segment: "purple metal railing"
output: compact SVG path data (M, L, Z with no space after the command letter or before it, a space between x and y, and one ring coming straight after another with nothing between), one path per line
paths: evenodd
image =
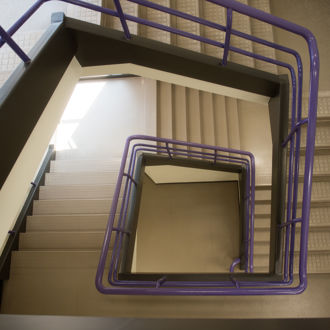
M171 27L126 14L122 10L119 0L114 0L116 11L79 0L57 0L120 18L125 36L128 40L131 36L128 28L127 20L179 35L224 49L224 54L221 65L226 65L229 52L235 52L250 57L287 68L290 72L292 88L291 121L291 130L281 147L289 146L289 165L287 199L286 206L287 210L285 223L279 227L286 230L285 241L284 266L284 280L277 282L264 282L263 286L274 285L274 288L241 288L245 285L240 282L240 287L219 289L215 288L202 289L192 288L188 290L168 288L163 292L165 284L161 279L156 288L152 289L138 288L133 294L217 295L222 294L234 295L239 294L292 294L301 293L307 286L307 249L309 222L314 151L317 107L319 68L319 58L316 40L312 33L307 29L285 20L232 0L205 0L227 9L227 22L226 26L144 0L127 0L150 8L225 32L225 43L220 42ZM237 12L255 19L268 23L302 37L306 40L309 49L310 67L309 102L308 118L302 118L302 95L303 67L300 55L297 51L257 37L232 29L232 12ZM287 63L249 52L230 45L230 35L233 35L276 49L294 56L297 63L297 78L294 67ZM18 29L37 11L40 6L46 2L56 0L38 0L7 32L0 28L0 47L7 43L25 63L29 63L30 59L18 45L11 38ZM301 125L307 125L307 131L305 157L305 166L301 218L297 219L299 160L301 129ZM293 284L293 267L295 228L297 222L301 223L301 232L299 262L299 285L295 287L275 287ZM110 293L108 288L103 287L99 277L96 282L100 291L107 293L127 294L126 288L115 288ZM168 155L172 157L168 144L167 145ZM101 258L107 252L103 248ZM257 287L260 283L249 282ZM106 237L112 233L107 231Z
M180 156L215 161L228 162L238 164L244 164L247 170L247 178L246 184L248 191L248 206L245 223L247 224L245 240L246 272L253 272L253 243L254 211L255 171L254 158L252 154L244 151L218 147L167 139L145 136L132 136L127 140L114 196L107 229L106 232L111 233L115 231L115 236L113 251L111 255L110 269L108 279L111 285L116 286L129 286L160 287L158 280L156 281L128 281L118 280L118 271L119 259L122 247L124 233L126 224L128 207L131 192L136 160L138 152L147 152L162 153L167 155L171 158ZM196 286L200 287L219 286L233 286L233 281L219 282L166 281L166 279L162 279L162 287L192 287ZM122 170L126 165L126 160L130 144L134 140L144 140L166 144L163 146L141 143L133 144L131 155L127 173ZM122 182L124 176L127 176L123 195L118 223L113 231L113 228ZM101 280L103 275L105 262L107 256L107 252L101 256L100 265L97 277ZM108 251L111 238L110 234L106 239L103 247L104 251ZM189 150L190 147L209 150L208 152L204 151ZM176 148L168 146L169 144L176 145ZM237 259L234 262L235 265L241 260ZM186 147L186 149L181 149L177 147L178 146ZM236 154L238 156L229 155L226 153ZM241 283L246 286L246 281ZM248 156L248 159L243 158Z

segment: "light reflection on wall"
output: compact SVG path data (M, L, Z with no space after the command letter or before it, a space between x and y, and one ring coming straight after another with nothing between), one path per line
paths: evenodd
M55 149L58 150L77 149L77 146L73 138L73 135L79 125L79 123L86 115L90 109L93 103L97 98L100 94L106 83L106 81L91 81L89 82L82 82L78 83L64 112L60 122L54 135L52 143L55 145Z

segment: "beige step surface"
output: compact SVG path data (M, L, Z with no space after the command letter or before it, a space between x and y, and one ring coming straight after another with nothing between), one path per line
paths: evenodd
M39 200L65 199L108 199L112 198L115 190L116 184L109 184L107 185L53 185L41 186L39 192Z
M329 174L330 172L330 151L329 149L329 154L315 154L314 158L313 173L314 175L321 174ZM304 173L305 163L305 159L304 155L301 155L299 164L300 172L302 175Z
M74 269L45 268L41 269L13 268L11 279L4 286L1 313L13 314L79 315L125 317L149 317L156 318L160 317L183 318L263 318L310 317L328 317L328 303L330 299L330 275L309 275L308 280L308 288L302 295L282 296L196 297L160 296L130 296L102 295L96 290L94 282L95 278L95 269L88 268Z
M308 253L307 270L308 274L312 274L329 273L330 271L330 251L320 252L315 252L311 251ZM268 272L269 259L269 255L264 255L258 254L260 255L254 255L254 262L255 272ZM295 252L294 267L294 273L297 274L299 273L299 255Z
M330 144L330 129L329 131L330 123L330 117L325 117L327 118L322 118L322 120L318 120L316 128L315 145L315 146L320 147L329 146ZM301 129L301 146L305 146L306 144L306 139L307 129L306 125L303 125Z
M312 196L312 201L325 201L329 200L330 192L330 181L324 181L324 179L328 180L328 175L325 179L323 175L316 175L313 177ZM271 186L266 186L265 189L261 189L258 186L255 192L255 200L259 202L265 202L270 203L271 197ZM303 182L298 183L298 200L302 200L303 190Z
M251 32L254 36L270 41L274 42L274 37L273 26L269 24L259 21L260 20L251 19ZM252 45L254 53L262 55L271 58L275 59L275 49L268 47L262 45L257 43L253 43ZM259 61L255 60L255 67L258 69L276 74L278 74L277 66L271 64L263 61ZM270 1L248 0L248 4L253 7L269 13L270 13Z
M108 172L89 172L69 173L71 172L63 173L47 173L45 179L45 185L88 185L93 184L95 185L100 184L104 185L105 184L116 184L118 176L118 172L114 171L110 171Z
M90 160L86 159L78 160L57 160L51 161L50 168L50 172L102 172L118 170L120 166L121 162L120 158L116 159L110 160Z
M110 214L111 200L107 199L91 199L87 200L79 199L73 199L71 200L38 200L34 201L33 206L33 215L42 215L79 214Z
M206 19L212 22L215 22L219 24L226 25L226 15L225 8L216 5L207 1L200 1L201 16ZM219 41L224 43L225 37L225 33L221 31L201 25L200 30L201 28L201 35L205 37L210 39ZM207 44L203 43L201 44L202 52L206 54L217 58L220 60L223 56L223 49Z
M226 111L227 125L228 143L228 147L231 148L239 150L240 148L240 138L239 127L238 106L238 100L232 98L226 97L226 103L225 101Z
M215 141L214 112L214 107L213 98L211 93L203 92L201 93L200 102L200 112L201 114L200 119L202 135L201 138L203 139L201 140L203 144L214 145L215 145Z
M108 220L108 214L101 214L97 215L93 214L89 215L83 214L85 215L36 215L27 217L26 230L27 232L32 231L34 232L39 231L104 231Z
M172 8L176 9L176 10L184 12L194 16L199 16L200 8L198 0L182 0L178 1L172 2ZM200 35L200 24L171 15L171 25L176 28L184 31L188 31L193 34ZM201 52L201 44L199 41L187 38L173 34L171 38L173 44L179 47L185 48L197 52Z
M173 108L173 138L177 140L187 141L187 105L186 94L187 88L177 85L172 85Z
M139 17L168 26L170 26L171 19L169 15L165 13L145 7L141 6L139 8ZM138 34L145 38L157 40L166 43L171 43L171 36L169 32L154 29L143 25L138 25ZM170 7L170 0L160 0L160 4L167 7Z
M308 251L325 251L330 252L330 230L326 231L316 232L312 231L309 233L308 244ZM269 236L268 233L263 234L262 232L260 235L256 232L254 247L255 254L263 254L268 253L269 249L269 240L267 240ZM300 239L298 233L295 240L295 251L300 251Z
M195 142L200 143L202 140L201 131L201 124L200 120L201 116L200 97L201 92L195 89L188 88L187 91L187 131L188 129L187 137L189 142ZM200 149L196 149L196 151L201 151Z
M19 250L69 250L71 249L76 250L96 250L101 249L104 237L104 231L99 231L97 232L28 232L20 234L19 241Z
M228 134L227 121L225 103L225 97L220 95L213 95L214 101L213 99L214 107L214 119L215 141L215 145L223 147L228 148Z
M313 228L325 228L330 227L330 207L313 207L315 208L311 208L310 217L310 227ZM262 215L263 214L259 215L255 215L255 228L270 228L270 214Z
M96 269L98 265L100 254L100 250L95 249L93 250L78 250L48 251L44 250L40 251L37 250L33 251L24 250L18 251L14 251L12 255L11 264L11 271L13 274L16 270L23 269L31 269L35 268L44 269L50 268L57 269L66 269L87 268Z
M173 93L171 84L164 82L158 81L157 84L157 136L164 138L173 138L173 122L172 101L172 95Z

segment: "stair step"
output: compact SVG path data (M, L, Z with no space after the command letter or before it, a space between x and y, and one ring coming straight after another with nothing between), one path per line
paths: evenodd
M107 185L55 185L41 186L39 192L39 200L65 199L111 199L114 193L116 185L114 184Z
M100 214L98 215L92 214L90 215L36 215L27 217L26 230L27 232L32 231L34 232L39 231L104 231L109 217L107 214Z
M199 143L202 141L201 132L201 124L200 120L201 116L200 110L200 91L195 89L188 88L187 91L187 129L188 127L187 137L189 142L195 142ZM194 149L192 150L201 151L201 149Z
M231 297L229 305L227 297L198 297L198 303L193 299L185 297L135 296L102 295L95 288L95 269L68 269L64 270L59 268L33 269L16 268L3 291L2 306L2 314L28 314L92 316L165 318L170 316L174 318L225 318L277 318L310 317L328 317L329 287L329 275L322 274L308 276L308 289L303 295L271 296Z
M173 85L172 93L173 101L173 138L177 140L187 141L187 114L186 110L187 106L186 93L186 88L182 86L178 85Z
M228 97L226 97L225 100L226 113L227 123L228 145L229 148L231 148L239 150L240 148L240 136L239 127L238 106L238 100Z
M329 180L330 176L325 178L325 175L315 175L313 178L312 201L316 202L317 201L325 201L329 200L330 192L330 181L322 181L325 179ZM256 189L255 194L255 198L256 202L265 202L270 203L271 197L271 186L267 186L262 189ZM302 200L303 190L303 182L298 183L298 200Z
M214 115L214 107L212 94L207 92L201 92L200 97L200 108L201 114L200 118L201 128L201 136L202 140L201 140L203 144L214 145L215 145L215 138Z
M329 149L329 154L315 154L314 158L313 173L314 175L323 174L330 174L330 151ZM304 173L305 163L305 159L304 154L300 156L299 168L299 172L302 174Z
M158 101L157 122L157 136L164 138L173 138L173 126L172 99L173 89L171 84L165 82L157 81L157 97Z
M199 0L179 0L181 1L176 1L172 3L172 8L189 14L195 16L199 16ZM200 24L187 20L178 17L172 16L171 19L172 26L176 28L184 31L188 31L193 34L200 35ZM197 52L201 52L201 44L199 41L191 39L176 35L172 35L172 41L176 46L188 49Z
M66 250L70 249L77 250L97 250L101 249L104 237L104 232L101 231L97 232L31 232L21 233L19 239L19 250Z
M271 222L270 216L266 216L264 217L255 217L254 222L254 226L255 230L260 229L268 229L269 231Z
M118 176L118 172L112 171L108 172L91 172L69 173L71 172L63 173L46 173L45 181L45 185L90 185L95 184L93 185L101 184L99 185L110 184L116 184Z
M116 158L118 159L106 160L59 160L51 161L50 168L50 172L104 172L116 170L120 170L119 169L121 162L121 158Z
M111 205L111 199L93 199L89 200L77 199L77 200L74 199L70 200L38 200L34 201L33 206L33 215L58 215L83 214L109 214Z
M227 99L223 96L214 94L214 113L215 145L223 147L228 148L228 135L227 120L226 116L225 99Z
M96 250L84 251L80 250L76 251L75 250L55 251L29 251L25 250L17 251L13 251L12 255L11 264L11 274L16 272L14 270L20 269L43 268L41 269L52 268L68 269L83 268L91 268L95 270L98 264L101 250Z
M308 274L322 273L330 273L330 252L316 252L310 251L308 254L307 269ZM269 255L254 255L254 264L255 272L268 272L269 266ZM294 262L294 273L298 275L299 269L299 257L296 252Z
M330 252L330 230L326 231L319 231L313 232L312 230L309 234L308 245L308 251L326 251ZM269 254L269 235L260 233L256 232L255 239L254 248L255 254ZM300 236L297 232L296 236L295 245L295 251L299 251L300 247Z
M320 147L329 146L330 144L330 117L325 117L327 118L322 118L322 120L318 120L317 122L317 126L315 140L315 146ZM301 146L305 146L306 144L306 139L307 129L306 125L303 125L301 129Z
M270 201L256 201L255 206L255 216L258 217L264 217L271 214L271 208ZM312 200L311 205L311 210L316 209L322 208L323 209L328 209L330 206L330 200L328 199L326 200ZM297 214L300 214L301 210L301 202L298 202Z
M310 217L310 227L311 229L316 228L323 228L330 227L330 208L328 207L313 207L311 208ZM255 218L255 228L270 228L270 214L266 215L256 215Z

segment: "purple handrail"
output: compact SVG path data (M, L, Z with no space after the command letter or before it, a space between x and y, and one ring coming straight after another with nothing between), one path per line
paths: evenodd
M0 26L0 35L3 40L12 48L21 59L23 62L28 63L31 61L31 60L19 46L11 37L12 36L8 35L6 31Z
M166 292L163 291L168 283L167 281L145 293L142 288L131 294L204 294L208 295L219 294L288 294L301 293L307 286L307 249L311 192L315 138L319 68L319 58L316 40L312 33L307 29L285 20L232 0L205 0L215 4L227 8L227 27L222 25L144 0L127 0L132 2L192 21L221 31L226 32L225 43L219 42L137 17L125 14L122 10L119 0L115 0L116 11L79 0L57 0L117 17L121 20L126 39L130 37L127 21L131 21L213 45L224 49L222 64L226 64L228 53L230 51L287 68L290 73L292 85L292 109L291 130L287 137L282 143L282 147L289 145L289 171L287 213L283 228L286 228L284 263L284 281L263 283L266 285L291 284L293 280L293 265L297 202L298 197L299 159L301 132L302 124L307 124L307 132L305 158L305 165L302 206L301 230L299 270L299 286L291 288L269 288L263 289L243 288L240 282L240 288L217 290L192 289L188 292L184 290L173 291L168 287ZM308 114L307 118L302 119L302 91L303 67L300 55L297 51L244 33L231 28L232 11L243 14L286 30L304 38L308 45L310 60L310 93ZM285 52L294 56L297 62L298 76L297 81L294 68L289 64L234 47L229 44L231 34ZM43 3L55 0L37 0L15 24L6 31L0 28L0 48L6 42L25 63L29 63L29 58L11 38L16 31L34 14ZM253 220L254 208L254 201L251 196L250 216ZM250 244L250 255L253 261L253 244ZM125 294L128 292L118 290L116 294ZM249 239L253 243L253 230ZM173 157L170 151L167 145L169 157ZM249 282L256 286L260 284ZM106 235L112 234L107 231ZM103 248L102 253L106 253Z
M222 64L225 65L227 64L227 60L229 51L229 45L232 31L232 10L231 8L227 8L227 23L225 41L224 50L223 55Z
M208 154L195 151L180 150L185 152L177 152L181 149L170 148L168 147L168 143L166 143L166 147L156 146L144 144L135 144L133 147L132 154L129 166L130 177L132 177L134 172L134 166L132 169L132 163L135 164L136 156L138 151L152 151L151 147L152 148L156 149L158 153L166 153L172 156L170 150L173 150L173 155L177 156L181 155L191 157L194 152L196 157L204 159L212 159L212 155L211 157L204 156ZM220 161L229 161L230 159L234 159L230 162L239 163L245 163L247 167L248 174L247 175L247 182L246 186L249 187L250 177L249 163L244 159L238 157L228 156L229 160L221 158L219 154ZM123 217L122 214L122 208L119 221L119 226L121 226L122 218L126 220L129 194L129 191L126 199L126 185L125 187L124 198L122 206L125 202L125 209ZM245 249L246 256L247 258L246 271L248 271L248 262L250 265L250 270L252 273L252 267L253 259L248 258L249 253L248 250L248 246L246 246ZM142 148L136 149L136 147L148 147L149 149ZM116 257L118 260L119 254L117 250ZM121 241L120 241L118 250L120 250ZM247 219L246 220L246 224L249 225L248 219ZM246 232L250 232L248 226ZM112 259L111 265L113 265L113 257ZM115 242L115 249L117 240ZM247 218L249 217L247 212ZM163 149L163 151L160 150Z
M184 149L180 149L182 152L177 152L179 149L174 148L170 148L169 144L186 146L198 148L207 148L224 152L233 152L250 157L253 177L255 175L254 170L254 158L252 154L242 151L217 147L209 146L201 144L194 144L186 142L145 136L135 136L128 138L127 143L129 146L130 141L136 139L140 139L165 143L165 147L154 145L138 144L134 144L128 170L129 176L132 179L134 171L132 164L135 164L136 155L139 150L149 150L153 147L158 152L160 152L174 156L182 155L191 157L193 154L197 157L212 160L215 154ZM123 235L117 231L110 265L109 278L110 285L126 285L130 286L134 285L155 286L157 281L119 281L116 277L118 262ZM116 228L120 228L123 233L126 222L122 223L123 218L125 222L127 214L128 198L126 198L127 194L128 181L126 181L125 189L119 221ZM117 200L115 196L119 196L122 183L122 178L125 173L121 175L120 171L118 178L115 195L113 201L108 224L110 227L113 226L116 209ZM183 283L179 281L166 281L163 286L175 286L179 287L196 285L198 283L198 286L210 286L209 282L189 282ZM246 159L234 156L217 154L217 157L223 160L222 157L226 157L233 160L230 161L248 164ZM254 180L252 177L251 181L252 183L250 196L252 201L254 198ZM125 168L125 154L122 160L121 168ZM110 241L110 237L104 237L108 245ZM216 283L217 286L222 286L224 282ZM107 232L112 232L111 228L107 228ZM253 218L250 223L253 225ZM104 256L103 263L105 260L106 256ZM249 171L248 177L250 177L250 173ZM253 204L251 202L251 210ZM254 213L252 210L252 218ZM108 247L104 249L108 251ZM158 150L163 148L163 151ZM253 240L250 244L253 245ZM149 149L145 149L147 146ZM100 264L102 263L100 259Z

